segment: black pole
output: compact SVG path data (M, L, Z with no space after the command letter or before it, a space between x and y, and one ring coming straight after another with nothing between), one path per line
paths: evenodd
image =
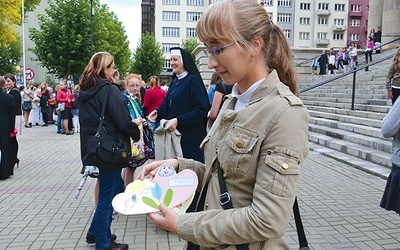
M356 77L356 71L354 71L353 76L353 80L352 95L352 99L351 110L354 110L354 107L355 93Z
M91 57L94 54L93 49L93 0L90 0L90 21L91 37Z

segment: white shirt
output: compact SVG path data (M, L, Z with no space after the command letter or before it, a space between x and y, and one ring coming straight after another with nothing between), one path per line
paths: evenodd
M234 84L233 88L232 89L232 96L237 98L237 101L234 108L234 111L239 111L245 108L246 107L255 91L265 79L266 78L263 78L251 85L249 89L247 89L244 93L240 94L239 93L239 89L237 84Z

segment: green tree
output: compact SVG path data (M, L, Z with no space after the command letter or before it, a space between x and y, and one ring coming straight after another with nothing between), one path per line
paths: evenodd
M0 20L0 46L8 46L14 42L18 40L17 36L16 25L21 25L22 4L22 0L0 0L0 6L2 6L0 9L0 16L2 17ZM26 0L24 6L25 13L32 10L39 4L41 0Z
M54 2L50 0L49 6L46 10L46 15L38 15L40 29L31 28L29 37L35 42L35 47L30 49L34 52L37 58L32 60L39 61L41 65L47 69L49 73L65 78L69 75L80 76L92 55L91 52L90 1L68 0L59 0ZM100 5L99 0L93 0L93 7L94 11L93 22L94 38L93 51L106 51L110 53L115 57L116 64L122 75L129 70L131 53L125 30L113 12L109 12L107 5Z
M133 57L132 71L136 73L141 74L143 80L147 82L151 75L160 75L164 64L164 58L160 43L156 41L155 37L149 33L145 33L147 34L143 34L138 44L138 46L134 52Z
M189 38L182 40L181 47L185 49L190 52L192 56L194 61L196 61L195 56L193 53L193 52L198 45L200 44L197 38L195 37L189 37Z
M10 42L8 46L0 46L0 75L4 75L7 73L11 73L13 74L17 72L16 67L21 59L22 55L22 40L21 36L16 36L16 40L14 42Z

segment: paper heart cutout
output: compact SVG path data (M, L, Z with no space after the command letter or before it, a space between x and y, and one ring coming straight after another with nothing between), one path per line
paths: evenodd
M195 172L187 169L177 173L173 167L168 165L161 166L153 180L146 179L142 181L140 180L136 180L127 186L124 193L121 193L115 196L111 204L116 212L127 215L140 214L159 211L158 207L160 203L164 203L168 207L173 209L180 214L183 214L192 202L194 194L198 184L197 176Z

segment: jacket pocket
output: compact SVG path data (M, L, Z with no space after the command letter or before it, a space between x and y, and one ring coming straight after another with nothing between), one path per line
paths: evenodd
M220 153L221 158L223 163L227 163L227 165L223 164L231 172L237 174L243 174L247 173L254 159L255 155L255 146L258 142L259 136L256 132L253 132L246 129L234 126L228 132L225 138L225 141L228 146L227 150L223 150Z
M296 191L301 167L300 155L292 150L277 147L267 151L267 155L265 159L266 169L262 174L264 175L262 185L264 189L276 195L284 197L290 197L294 195Z

